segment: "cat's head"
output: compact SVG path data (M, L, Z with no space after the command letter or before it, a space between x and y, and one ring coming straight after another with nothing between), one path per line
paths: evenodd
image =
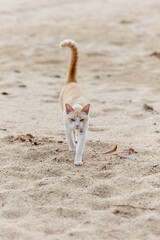
M88 104L84 107L83 108L79 105L75 105L72 109L72 106L68 104L65 104L65 108L67 116L67 120L69 124L73 129L77 129L81 130L85 127L88 122L88 117L90 106L90 104Z

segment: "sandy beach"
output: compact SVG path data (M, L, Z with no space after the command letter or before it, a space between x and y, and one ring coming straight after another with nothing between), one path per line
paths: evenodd
M1 68L0 83L0 227L0 240L142 240L160 240L160 235L160 23L160 0L119 0L92 0L81 1L67 0L41 0L37 1L25 0L1 1L0 10L1 33L0 38L0 64ZM76 41L79 48L78 80L89 97L91 106L90 121L83 158L84 164L78 167L74 165L74 153L68 151L68 146L66 142L59 100L59 95L66 77L70 54L69 49L61 49L59 45L61 41L68 38ZM117 144L117 151L110 154L104 153L113 149Z

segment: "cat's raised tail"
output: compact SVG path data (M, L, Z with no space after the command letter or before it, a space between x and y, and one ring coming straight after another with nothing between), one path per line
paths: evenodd
M63 41L62 41L60 45L60 47L69 47L71 50L71 56L69 65L67 78L64 84L65 85L71 82L73 82L77 83L77 73L78 57L78 49L76 44L74 40L67 39Z

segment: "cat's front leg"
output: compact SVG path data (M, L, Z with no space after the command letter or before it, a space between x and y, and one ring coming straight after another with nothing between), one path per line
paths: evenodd
M78 166L78 165L82 165L83 164L82 160L82 156L85 144L86 138L86 131L84 132L79 132L78 138L78 142L76 148L76 153L75 157L74 164Z
M76 151L76 146L74 142L74 138L73 131L72 129L68 129L66 128L65 130L66 134L66 138L69 146L69 150L72 151Z
M67 142L69 146L69 150L72 151L76 151L76 146L74 141L74 137L73 130L69 125L66 119L66 114L64 111L63 115L64 129L65 129L66 137Z
M71 141L70 139L69 147L69 151L76 151L76 146L74 138L74 133L71 129L70 135Z

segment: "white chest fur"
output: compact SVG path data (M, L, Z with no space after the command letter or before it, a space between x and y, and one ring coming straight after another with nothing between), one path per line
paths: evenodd
M63 115L63 119L66 136L67 141L69 146L69 150L72 151L76 151L74 162L75 165L81 165L83 164L82 159L83 152L84 150L87 133L88 125L88 121L84 124L86 125L82 127L84 128L77 129L77 130L72 127L68 122L67 119L67 115L64 109Z

